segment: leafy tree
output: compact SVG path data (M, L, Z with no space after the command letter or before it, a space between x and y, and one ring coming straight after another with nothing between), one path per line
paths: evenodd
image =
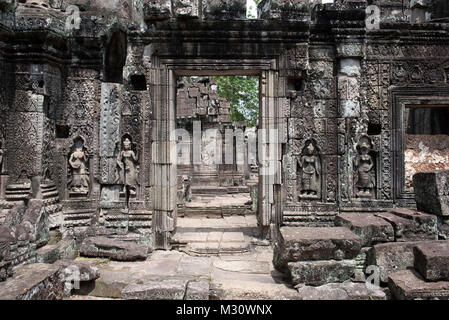
M248 126L256 126L259 113L259 81L258 77L250 76L216 76L212 78L217 81L218 89L218 95L230 102L230 115L231 121L245 121Z

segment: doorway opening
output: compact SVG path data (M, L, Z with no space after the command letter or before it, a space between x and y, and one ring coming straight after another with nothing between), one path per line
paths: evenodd
M232 242L235 250L241 252L249 249L249 238L258 234L257 220L259 172L257 157L257 129L259 121L260 89L258 76L204 76L189 76L177 76L176 83L176 112L177 176L177 209L178 215L177 232L172 241L172 246L191 251L206 250L209 254L212 246L217 252L226 247L226 239ZM211 241L210 237L214 237L215 241ZM191 231L195 230L195 236Z

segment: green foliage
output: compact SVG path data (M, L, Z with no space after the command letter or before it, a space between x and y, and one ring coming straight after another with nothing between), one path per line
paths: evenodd
M211 77L217 81L218 89L218 95L230 102L230 113L231 121L245 121L248 126L255 126L257 123L259 112L259 81L258 77L250 76L214 76L216 77Z

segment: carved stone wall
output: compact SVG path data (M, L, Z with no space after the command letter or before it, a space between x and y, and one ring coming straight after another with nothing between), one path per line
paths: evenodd
M7 209L17 201L30 198L44 199L56 215L63 209L61 220L53 227L74 228L81 235L90 227L106 227L118 237L120 232L144 234L147 239L152 228L156 247L169 248L171 235L176 231L176 185L177 169L169 151L175 142L170 133L175 127L176 77L180 75L241 74L260 76L261 86L261 120L259 129L278 129L278 135L270 142L268 132L260 141L262 153L261 170L274 169L273 173L259 179L259 220L265 231L287 223L314 225L330 224L337 211L377 211L395 205L414 206L413 194L406 187L404 152L404 109L409 105L446 105L449 98L449 61L446 30L438 21L428 20L424 25L416 22L409 0L371 1L380 7L382 16L379 30L369 30L365 22L367 1L337 1L311 8L308 1L263 0L259 6L259 20L244 20L243 1L122 1L106 4L102 1L0 1L0 138L2 155L0 204ZM81 181L88 181L88 192L73 196L70 182L76 168L69 162L78 138L83 141L81 160L86 172ZM80 6L80 25L68 24L65 9L69 3ZM120 164L129 169L133 179L116 179L122 174ZM435 12L435 1L426 8L425 14ZM271 157L266 157L271 147Z

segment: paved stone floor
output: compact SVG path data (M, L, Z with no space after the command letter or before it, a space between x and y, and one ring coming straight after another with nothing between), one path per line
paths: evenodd
M73 296L72 299L121 298L125 288L131 284L137 284L144 285L151 282L172 279L205 282L209 284L211 298L222 299L295 299L298 295L297 291L289 287L287 283L283 281L281 274L275 270L272 264L273 250L267 243L257 238L257 224L255 216L234 216L221 219L208 219L200 218L196 219L184 218L178 220L178 235L191 242L204 243L219 243L223 245L240 241L248 243L250 248L245 252L236 252L232 254L224 254L220 252L200 255L177 251L154 251L145 262L118 262L99 259L78 258L85 261L90 261L99 267L101 276L95 283L95 289L87 296Z

